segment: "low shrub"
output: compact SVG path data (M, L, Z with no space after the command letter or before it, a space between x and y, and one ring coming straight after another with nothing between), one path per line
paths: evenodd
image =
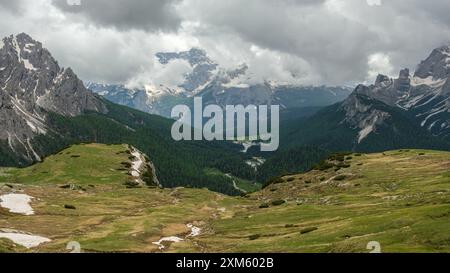
M64 205L64 207L65 209L76 210L76 207L72 205L66 205L68 204Z
M258 234L254 234L256 235L251 235L249 236L249 240L256 240L260 238L262 236Z
M127 181L123 184L129 189L135 188L139 188L140 186L138 182L130 180Z
M336 177L333 179L336 181L342 181L346 179L347 177L344 175L340 175Z
M272 202L272 205L275 206L279 206L284 204L287 202L284 200L276 200Z
M319 229L316 227L308 227L310 228L306 228L300 231L301 234L305 234L310 233Z
M128 169L132 167L132 163L130 162L122 162L121 165L122 165Z
M264 189L271 185L284 183L285 181L280 177L275 177L277 178L273 178L266 183L264 184L262 188Z
M316 165L314 166L314 170L324 171L330 169L334 167L334 164L331 163L327 161L322 161L320 162Z

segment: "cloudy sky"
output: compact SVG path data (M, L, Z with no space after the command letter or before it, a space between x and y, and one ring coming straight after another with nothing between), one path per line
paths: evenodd
M163 69L155 60L154 53L162 51L181 51L196 47L205 49L212 58L226 68L231 68L246 62L257 80L274 80L302 84L348 85L372 80L379 72L394 76L403 66L413 70L418 62L426 57L432 49L450 43L450 1L446 0L235 0L16 0L0 0L0 36L25 32L43 43L59 61L62 66L71 66L83 80L108 83L143 83L159 78L166 80L175 79L187 70L185 63L179 63Z

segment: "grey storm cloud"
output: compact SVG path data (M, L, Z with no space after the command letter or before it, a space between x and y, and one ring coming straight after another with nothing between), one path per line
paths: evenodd
M276 79L289 80L290 75L301 75L301 83L338 85L359 83L370 80L379 72L394 76L402 68L407 67L411 70L435 48L450 43L450 1L444 0L225 0L80 0L80 7L67 4L77 0L0 0L0 33L4 36L14 33L27 32L51 50L64 66L72 66L84 80L124 83L143 73L144 80L158 74L153 55L159 51L180 51L195 47L203 47L214 60L229 67L245 61L261 79L271 75Z
M278 1L262 0L247 0L244 7L241 0L218 1L186 0L185 9L189 6L193 12L187 14L187 18L215 27L218 32L223 31L232 32L249 42L266 48L294 55L306 60L320 73L324 82L331 84L363 80L369 69L368 58L373 54L382 53L387 55L395 70L405 66L414 67L430 50L450 40L450 2L445 0L431 0L427 1L417 0L381 0L377 6L369 3L375 1L355 0L297 1L291 0Z
M62 11L68 14L81 15L90 21L103 26L110 27L114 27L120 30L134 29L138 29L154 31L156 30L171 31L178 29L181 21L178 15L175 11L173 7L179 0L98 0L78 0L81 5L71 5L69 0L52 0L52 3Z
M0 0L0 7L3 8L4 8L13 12L19 12L21 9L23 4L21 0L14 1L8 0Z
M211 0L206 5L203 1L199 0L190 2L204 12L199 12L194 15L205 24L209 24L218 28L218 32L223 31L231 31L245 40L261 47L295 55L305 60L322 73L322 77L329 83L334 83L364 78L367 70L367 53L376 50L377 37L366 25L353 21L326 7L325 1L299 1L287 0L281 1L247 0L243 9L241 0L220 1Z

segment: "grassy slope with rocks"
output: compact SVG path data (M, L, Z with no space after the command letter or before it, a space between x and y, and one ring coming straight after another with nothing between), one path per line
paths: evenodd
M129 177L122 164L129 156L121 152L128 146L91 144L74 146L35 165L24 169L0 169L0 194L22 192L34 197L32 206L36 214L29 216L17 215L0 208L0 228L22 231L50 238L51 242L30 250L23 249L4 239L0 239L0 252L28 251L49 252L67 252L66 246L69 241L80 241L83 250L89 252L161 252L154 243L164 237L177 236L186 240L179 243L165 243L165 252L370 252L366 248L368 241L379 241L384 252L450 252L450 153L445 152L414 150L393 151L376 154L359 154L339 155L324 163L311 172L283 177L268 185L262 190L244 197L231 197L201 189L163 189L148 187L127 188L124 184ZM202 229L200 236L188 237L190 231L187 224L193 224ZM67 188L68 184L76 186Z

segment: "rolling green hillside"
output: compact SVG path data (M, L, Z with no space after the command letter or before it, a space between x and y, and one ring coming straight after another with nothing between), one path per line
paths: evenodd
M239 152L241 146L225 142L201 142L189 141L175 142L171 136L171 127L174 121L157 116L152 115L104 101L109 110L107 114L95 113L89 113L76 117L65 117L49 112L49 123L52 129L48 134L38 136L32 141L35 150L38 154L47 156L56 153L73 144L86 143L120 144L129 143L150 156L155 164L161 182L165 187L188 186L199 188L206 187L211 190L237 196L241 193L227 183L223 183L204 174L203 168L216 168L225 173L229 173L244 179L253 179L255 175L253 169L244 163L246 156ZM7 143L0 143L0 166L27 166L30 162L25 162L15 156L15 152L10 150Z
M244 197L230 197L203 189L176 188L172 189L161 189L153 187L126 187L129 174L123 163L129 161L126 145L110 145L91 144L74 146L35 165L22 169L0 169L0 197L12 193L26 194L32 197L31 205L35 215L21 215L0 207L0 238L3 229L46 237L51 241L34 248L26 249L6 239L0 239L0 252L67 252L66 245L72 241L78 241L85 252L369 252L366 247L370 241L379 241L383 252L450 252L450 153L424 150L399 150L376 154L337 154L318 165L315 170L302 174L291 175L274 180L262 190ZM179 238L179 242L163 241L173 237ZM207 174L212 169L204 169Z
M358 140L358 132L360 129L350 124L346 121L348 113L343 108L343 103L339 103L322 109L318 113L307 119L299 119L296 121L291 121L282 134L281 138L282 150L299 147L305 145L317 146L332 151L379 152L396 149L418 148L423 149L429 149L450 150L450 144L441 138L432 135L426 129L422 128L410 114L400 109L385 104L369 97L362 95L355 95L361 104L367 105L368 109L386 113L390 116L382 125L378 126L377 130L359 143Z
M280 148L277 152L265 155L267 161L258 171L258 180L263 183L277 176L309 170L312 166L332 152L349 151L370 153L401 149L426 149L450 151L450 143L440 136L431 134L417 122L416 117L401 109L387 105L382 102L360 94L355 94L350 97L354 98L361 109L348 108L348 100L322 109L312 116L300 117L292 116L297 118L282 120ZM375 122L369 126L371 119L366 119L370 112L375 116L384 113L386 119L379 124ZM366 137L360 138L362 124L371 131ZM383 119L378 116L371 122Z

